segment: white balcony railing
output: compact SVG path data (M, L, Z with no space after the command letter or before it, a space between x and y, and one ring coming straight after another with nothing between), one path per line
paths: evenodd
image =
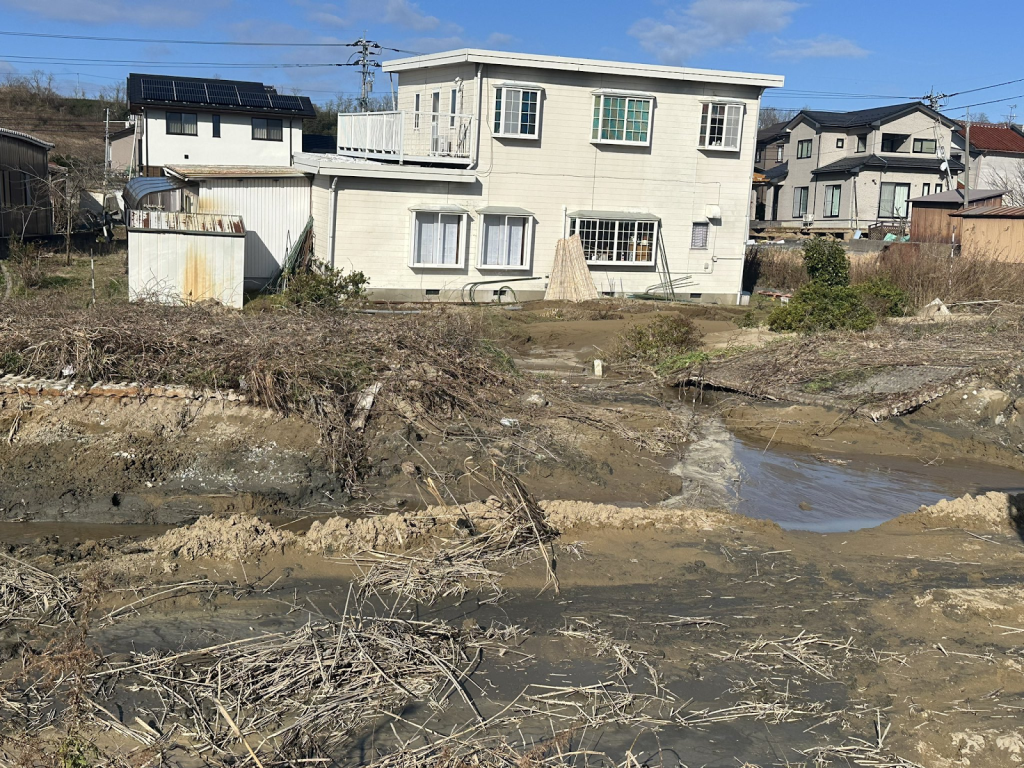
M340 113L338 117L338 153L366 157L388 157L403 162L408 159L446 158L456 160L470 160L474 118L469 115L442 113L391 111L367 113Z

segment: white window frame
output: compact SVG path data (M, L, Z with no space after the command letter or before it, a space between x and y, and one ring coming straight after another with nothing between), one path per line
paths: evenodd
M736 102L714 101L702 101L698 140L698 148L705 150L728 152L741 152L745 108L744 104ZM713 116L712 111L717 108L724 109L721 144L711 144L710 140ZM736 117L735 145L724 144L729 132L729 123L731 115Z
M840 218L841 212L842 188L841 184L825 185L823 218L828 219L836 219Z
M525 213L505 214L488 214L484 213L479 215L479 245L477 265L477 269L484 271L528 271L532 269L533 241L533 230L534 220L533 216ZM508 218L525 219L525 225L523 235L523 265L496 265L484 263L486 248L486 224L485 219L488 217L504 219L502 226L503 236L503 245L502 252L507 254L509 237Z
M805 186L803 187L794 187L793 206L793 214L792 218L802 220L807 215L810 196L809 187ZM803 202L802 209L798 213L798 208L797 201L802 197Z
M525 140L538 140L540 136L541 124L541 109L543 88L536 85L521 83L501 83L494 86L495 92L493 101L494 109L492 113L495 119L491 121L492 135L496 137ZM505 131L505 116L504 112L507 96L510 91L520 93L520 110L518 126L521 129L522 121L522 95L526 93L532 93L536 100L536 108L533 133L511 132Z
M421 94L417 92L414 96L414 111L413 130L420 130L421 116Z
M410 211L410 250L409 267L415 269L440 269L445 270L462 269L466 263L466 251L468 227L468 213L464 211L444 210L429 208L415 208ZM429 215L436 216L439 223L442 216L458 217L458 236L456 248L457 261L453 263L422 263L418 262L416 227L418 215ZM434 243L437 247L441 234L441 230L438 226L438 242Z
M624 217L615 219L579 217L569 217L569 234L580 234L580 222L593 222L599 229L602 224L606 225L610 224L614 225L611 232L612 252L612 259L596 259L586 256L587 244L581 235L581 242L583 242L585 260L588 265L609 266L638 266L655 268L657 261L657 252L660 234L660 221L648 218L634 219ZM640 260L636 259L637 245L635 238L632 244L630 258L618 259L619 235L620 224L653 225L652 240L652 247L649 260Z
M649 93L601 89L593 92L593 111L597 112L597 125L591 120L591 143L596 144L641 147L647 147L651 146L655 105L655 97ZM647 102L646 140L626 140L625 136L628 130L626 117L623 118L623 139L602 138L601 134L604 129L606 100L620 98L626 100L625 109L627 116L630 108L629 102Z

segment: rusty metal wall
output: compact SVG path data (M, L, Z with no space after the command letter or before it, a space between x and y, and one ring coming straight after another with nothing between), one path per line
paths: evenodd
M148 300L179 304L188 304L212 299L225 306L241 308L244 298L245 239L243 235L234 232L237 226L229 221L221 231L182 231L164 228L130 228L128 234L129 254L128 258L129 294L133 301ZM161 223L153 220L171 216L192 220L206 217L158 212L131 212L141 217L133 225L157 226Z
M310 180L305 177L285 177L281 178L204 179L199 188L198 213L209 212L242 216L246 231L246 256L245 275L250 287L261 287L278 275L290 249L305 227L310 215Z

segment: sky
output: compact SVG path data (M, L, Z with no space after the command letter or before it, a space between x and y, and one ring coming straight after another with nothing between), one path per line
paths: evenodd
M786 88L767 91L763 104L780 108L850 110L917 99L931 92L957 94L943 102L950 117L961 118L967 105L997 121L1024 115L1024 71L1014 67L1024 15L1024 4L1011 0L989 0L984 20L972 15L969 35L958 35L967 6L945 0L862 0L853 4L824 0L583 0L518 0L500 3L489 0L176 0L0 0L0 32L101 37L145 38L146 42L62 39L0 34L0 75L48 71L64 93L80 89L89 94L123 80L129 71L256 80L311 97L315 102L359 94L356 68L343 66L354 51L344 46L364 34L386 47L418 54L467 47L785 75ZM390 92L389 75L377 73L376 93ZM226 45L220 43L270 42L296 44L285 46ZM215 46L156 41L215 41ZM385 50L385 59L406 55Z

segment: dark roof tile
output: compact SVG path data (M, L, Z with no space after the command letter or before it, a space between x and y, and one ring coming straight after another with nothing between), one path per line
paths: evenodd
M865 156L852 156L843 158L837 161L815 169L811 174L846 173L859 172L860 168L905 170L932 170L938 173L943 160L937 157L903 156L890 156L882 157L873 154ZM958 172L964 169L963 163L955 160L949 160L951 170Z

